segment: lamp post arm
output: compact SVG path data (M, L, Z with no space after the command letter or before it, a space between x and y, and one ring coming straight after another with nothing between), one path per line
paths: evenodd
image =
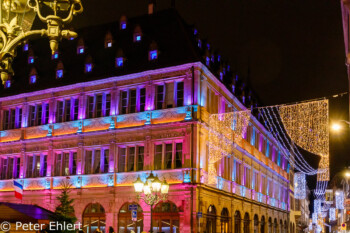
M12 53L16 47L17 47L20 42L26 40L41 36L42 37L47 36L48 34L46 29L41 29L43 30L35 30L21 33L18 37L15 38L6 45L1 52L0 56L0 60L2 60L7 53Z
M350 122L345 120L340 120L340 122L343 122L347 124L347 126L348 124L350 128Z

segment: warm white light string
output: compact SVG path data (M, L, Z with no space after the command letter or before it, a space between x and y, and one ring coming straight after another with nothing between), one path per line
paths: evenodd
M317 174L317 169L312 168L306 161L295 144L292 140L290 140L291 144L291 148L295 155L297 155L296 158L299 159L299 160L304 167L305 165L306 170L310 170L306 174L310 175L314 175ZM274 117L276 120L280 130L281 131L284 138L288 143L289 141L287 135L283 129L284 129L281 125L275 113L271 106L271 112L273 113ZM268 106L267 110L269 114L271 121L272 119L272 118L270 114L269 108Z
M264 120L267 124L267 126L269 130L279 142L279 143L283 145L283 148L288 148L285 141L281 137L276 126L273 122L273 120L269 112L267 114L264 110L264 108L260 108L259 111L261 113ZM318 173L316 169L312 170L304 165L308 163L304 160L306 162L300 161L300 160L299 156L303 157L300 155L294 157L298 159L297 160L293 160L293 158L289 156L287 156L291 153L286 152L284 156L290 163L292 165L299 171L309 175ZM283 131L281 126L279 125L280 130L281 130L284 137L286 138L286 136ZM290 144L289 149L290 147L293 152L293 145L295 146L294 144Z

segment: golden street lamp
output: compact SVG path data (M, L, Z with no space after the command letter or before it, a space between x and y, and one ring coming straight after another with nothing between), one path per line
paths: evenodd
M14 72L11 65L16 54L16 48L26 40L41 37L48 37L53 55L58 50L58 44L62 38L68 39L77 37L77 33L69 30L63 30L65 24L70 23L75 15L82 12L83 8L80 0L0 0L0 71L2 83L4 84ZM20 18L24 18L25 14L29 14L30 9L31 10L36 13L41 21L47 24L47 29L35 30L30 30L26 31L22 25Z
M349 121L341 120L339 121L333 122L331 125L331 130L335 132L338 132L342 130L343 129L343 125L340 123L344 123L350 126L350 122Z
M143 183L139 176L136 181L132 184L134 184L134 189L137 195L138 200L142 199L147 205L150 205L151 209L151 218L150 231L151 233L153 232L152 221L152 216L153 206L163 200L164 202L167 198L169 189L169 185L164 178L163 183L159 180L158 176L154 176L152 172L151 173L146 179L146 181L147 182Z

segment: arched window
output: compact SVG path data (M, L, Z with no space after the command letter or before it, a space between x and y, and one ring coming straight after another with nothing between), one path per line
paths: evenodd
M272 233L272 221L271 216L268 220L268 233Z
M103 207L103 206L98 203L90 203L85 209L83 213L83 229L85 233L93 233L98 229L104 233L105 231L105 226L106 218L105 211Z
M141 207L136 203L125 203L120 209L118 215L118 232L120 233L124 233L131 232L131 230L135 232L142 232L143 230L143 211ZM137 206L137 217L135 222L135 219L132 219L132 212L129 207L131 205Z
M170 202L161 202L156 205L153 211L153 231L156 232L177 233L179 233L179 224L180 226L179 220L180 220L179 216L179 212L177 207L174 203Z
M236 211L234 217L234 222L235 220L234 227L234 233L241 233L241 215L239 211Z
M258 215L254 215L254 233L258 233L259 231L259 220Z
M279 227L279 233L283 233L283 224L282 220L280 220Z
M113 43L113 37L110 31L108 31L105 36L105 42L104 44L105 48L109 48L112 47Z
M87 56L85 62L85 73L88 73L92 71L93 67L92 57L91 56Z
M31 84L35 84L37 80L38 76L37 78L37 70L33 67L30 72L29 75L29 83Z
M228 233L229 231L229 212L227 208L223 208L221 212L221 233Z
M60 62L62 61L58 62L56 70L56 78L59 79L63 78L64 72L64 67L62 62Z
M266 225L265 221L265 217L263 216L261 217L260 228L260 233L265 233L265 225Z
M278 223L276 217L274 220L273 229L273 233L277 233L278 227Z
M125 59L124 57L123 50L119 48L117 51L115 63L115 66L118 68L123 67Z
M250 233L249 224L250 226L250 221L249 214L247 213L245 213L244 218L244 233Z
M288 232L288 228L287 221L284 221L284 233L287 233Z
M149 56L149 61L156 60L158 57L158 49L157 45L155 41L152 41L151 45L150 43Z
M209 233L215 233L216 231L216 209L214 205L210 205L208 208L207 212L206 221L206 232Z
M77 54L84 54L85 51L84 40L81 38L80 37L77 43Z
M120 29L122 30L126 29L127 25L127 19L125 15L122 15L120 19Z
M142 31L140 26L138 25L137 25L134 30L134 33L133 38L134 42L140 42L142 38Z

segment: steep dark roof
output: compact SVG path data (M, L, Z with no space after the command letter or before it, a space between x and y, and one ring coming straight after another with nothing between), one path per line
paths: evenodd
M176 11L171 9L159 12L152 15L146 15L134 18L128 19L127 24L127 28L123 30L119 30L119 22L116 22L84 28L78 31L79 37L74 40L64 40L60 43L59 50L59 59L52 60L49 46L49 42L47 38L30 41L29 44L30 49L34 52L35 60L34 64L28 64L28 51L23 51L22 47L19 47L13 66L15 74L12 78L11 88L5 89L1 87L0 92L0 96L5 96L81 82L105 78L106 77L116 76L148 70L182 64L201 60L200 50L196 45L192 27L185 24ZM159 55L157 60L149 61L148 56L150 45L153 41L157 44ZM116 54L120 48L123 52L124 56L126 60L123 68L116 68L115 63ZM91 73L84 73L84 65L87 56L91 56L94 67ZM134 29L138 24L142 31L142 41L134 43L133 38ZM37 71L38 77L36 84L29 85L29 73L34 66ZM60 60L64 66L64 77L61 79L56 79L56 66ZM113 39L113 47L109 48L105 48L104 43L106 32L111 32ZM77 44L80 38L84 39L85 50L85 54L77 54Z
M29 217L30 218L38 220L49 220L50 218L53 214L54 213L50 211L41 207L34 205L23 204L19 204L4 202L0 202L0 206L3 205L8 207L14 210L23 214L24 215ZM1 216L0 219L5 218L7 217L5 216Z

